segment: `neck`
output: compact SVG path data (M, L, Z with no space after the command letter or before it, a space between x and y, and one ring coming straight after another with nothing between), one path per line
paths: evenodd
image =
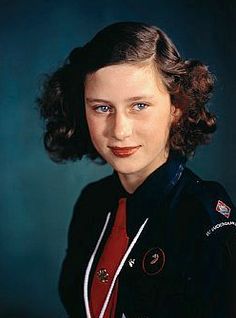
M134 193L137 188L143 183L146 178L145 176L145 178L141 175L134 175L120 174L118 173L120 181L122 185L127 192L131 194Z
M123 187L127 192L131 194L135 192L135 191L146 179L151 173L157 169L163 164L167 161L167 156L163 161L159 162L159 164L151 169L145 172L144 171L140 172L127 174L123 174L118 172L118 175L121 183Z

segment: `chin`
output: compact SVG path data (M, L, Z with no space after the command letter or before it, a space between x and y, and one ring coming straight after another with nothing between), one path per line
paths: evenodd
M115 171L119 172L118 173L127 175L136 173L143 169L142 168L142 167L137 165L133 163L129 163L124 161L123 163L121 162L117 163L111 162L109 163Z

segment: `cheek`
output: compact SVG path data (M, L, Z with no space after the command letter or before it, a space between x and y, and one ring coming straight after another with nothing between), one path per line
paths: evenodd
M103 134L104 128L102 122L96 119L97 118L92 118L88 116L87 118L87 122L89 130L89 132L92 142L97 145L101 142L103 138Z
M86 119L89 132L91 139L93 140L95 136L96 129L93 129L96 127L93 125L93 121L91 117L86 113Z
M99 131L97 127L98 126L93 125L91 121L88 125L90 134L92 140L96 140L97 139L99 135Z
M141 130L145 131L145 135L149 135L153 138L158 138L163 137L169 134L170 128L172 124L172 116L162 115L163 116L157 115L159 116L154 116L148 121L142 125L143 129Z

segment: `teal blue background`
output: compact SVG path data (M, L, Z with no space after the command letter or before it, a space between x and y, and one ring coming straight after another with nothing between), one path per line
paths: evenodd
M17 318L66 317L57 295L57 281L61 263L66 247L66 235L73 205L82 187L92 180L97 179L111 171L109 167L101 167L85 160L73 164L57 165L51 162L44 151L42 143L42 127L36 107L35 102L44 73L55 70L74 46L82 45L104 26L115 21L126 20L142 21L157 25L166 31L176 44L183 56L202 60L215 72L217 79L215 94L210 107L218 116L219 121L218 130L211 145L199 148L195 157L189 164L202 178L217 180L224 184L234 201L236 201L236 171L235 120L236 116L235 103L236 91L235 68L235 32L236 6L235 1L180 0L110 1L106 0L94 1L51 1L1 0L0 5L0 125L1 129L0 140L1 144L0 161L1 170L0 275L0 317Z

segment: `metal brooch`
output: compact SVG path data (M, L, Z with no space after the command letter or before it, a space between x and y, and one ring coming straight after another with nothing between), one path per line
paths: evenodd
M104 268L100 269L97 273L97 275L99 279L102 283L104 283L108 282L109 275L106 269Z

